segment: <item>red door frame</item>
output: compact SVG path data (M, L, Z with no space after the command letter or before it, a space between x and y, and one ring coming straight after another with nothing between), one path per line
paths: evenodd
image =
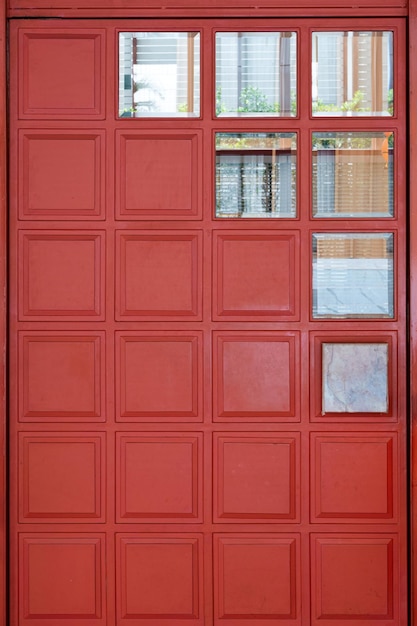
M411 579L412 624L417 625L417 611L415 606L417 597L417 559L416 555L417 529L417 176L413 175L417 170L417 0L335 0L295 0L289 9L287 0L276 0L273 6L261 0L257 3L262 15L317 16L352 16L352 9L355 16L409 16L409 111L409 154L410 174L409 178L410 212L409 228L410 238L410 406L411 413L410 440L411 564ZM73 0L9 0L9 10L4 0L0 2L0 228L0 250L7 251L6 225L7 207L7 126L6 85L7 41L6 16L12 16L109 17L146 16L160 14L161 0L148 0L146 9L139 8L142 3L136 0L127 4L126 0ZM6 295L7 279L6 254L2 251L0 258L0 470L0 624L7 625L6 606L6 557L7 553L6 520L7 491L6 486L6 333ZM185 1L165 0L164 15L187 17L191 14L218 16L223 15L245 16L258 15L259 10L253 9L250 2L239 1L234 9L234 0L219 3L223 8L213 8L212 0L196 0L199 8L195 8L195 0Z
M0 493L0 623L6 624L6 500L7 496L6 483L6 456L5 452L6 440L6 415L5 386L6 324L6 215L7 199L6 195L7 183L7 142L6 138L7 120L6 95L6 9L5 4L1 3L0 18L0 151L0 248L4 251L0 255L0 360Z
M417 182L413 174L417 166L417 115L413 112L417 111L417 58L417 0L409 0L409 80L410 84L409 119L409 152L410 174L409 180L410 214L409 224L410 236L410 326L410 410L411 417L410 431L410 467L411 545L411 576L412 583L411 590L412 618L413 624L417 624L417 571L416 552L417 530L417 380L417 214L415 209L417 201Z

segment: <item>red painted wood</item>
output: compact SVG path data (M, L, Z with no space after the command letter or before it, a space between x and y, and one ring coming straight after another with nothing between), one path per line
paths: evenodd
M202 448L203 438L202 433L185 433L175 435L171 433L146 433L141 436L123 433L118 444L118 489L117 520L122 523L146 521L156 523L164 519L173 522L185 522L194 523L202 521L203 484L202 469ZM173 467L177 468L176 474L171 471Z
M135 130L128 132L117 130L116 158L122 164L117 173L117 211L120 219L134 219L165 220L181 218L201 219L202 209L202 141L201 130L185 130L169 133L158 130ZM165 172L165 185L161 188L160 181L161 171Z
M194 16L225 17L295 17L299 18L316 16L325 17L333 16L348 17L407 16L409 0L385 0L382 4L381 0L296 0L289 6L285 0L231 0L224 2L220 0L199 0L198 5L192 0L147 0L139 4L133 0L44 0L8 0L8 15L12 17L87 17L91 18L112 17L128 18L159 17L190 17Z
M412 174L416 167L417 161L416 141L417 137L417 116L411 113L409 119L410 149L410 340L410 362L411 366L410 381L411 429L411 465L410 469L411 529L412 536L411 559L412 591L411 595L413 624L417 624L417 560L416 556L417 520L417 509L416 505L417 493L417 276L416 272L417 264L417 220L416 211L411 209L417 205L417 181ZM417 102L416 91L417 85L417 65L416 61L417 43L417 4L415 0L410 1L410 27L409 50L410 112L416 111Z
M216 231L213 244L214 252L213 317L217 320L229 320L238 321L239 319L263 321L296 320L299 315L299 306L296 295L299 287L299 232L288 232L284 234L276 230L269 233L253 229L249 232L233 230L233 234L227 231Z
M246 616L251 616L250 622L254 626L262 626L266 619L299 624L300 606L300 539L298 535L288 535L284 533L279 535L267 534L234 534L233 535L221 534L216 535L214 546L214 569L216 579L225 583L215 589L215 625L221 624L225 621L233 626L243 626L247 621ZM245 594L241 594L243 589L247 590Z
M299 501L296 494L299 482L300 454L300 440L299 433L240 433L215 433L214 438L214 493L218 495L214 500L214 519L218 522L277 523L296 522L300 518Z
M6 486L7 475L6 470L7 465L6 450L7 433L6 428L7 421L6 414L6 348L7 344L6 333L7 307L6 297L7 281L6 275L7 261L6 254L0 254L0 293L2 294L0 302L0 351L1 355L0 362L0 622L6 624L7 592L7 567L6 558L8 544L6 530L7 503L6 498L7 491ZM6 69L7 65L6 16L6 8L5 3L0 11L0 144L0 245L5 252L7 245L7 227L6 223L7 217L7 119L6 88L7 82Z
M62 623L62 615L78 624L96 623L102 625L106 624L104 582L101 574L105 561L104 553L105 543L105 535L101 533L88 534L84 533L21 533L19 539L19 560L21 576L20 580L22 604L24 608L24 616L20 619L38 626L45 622L45 615L57 616L51 623Z
M105 164L105 135L103 131L82 131L78 134L68 129L62 131L26 129L19 134L19 168L25 171L24 181L21 187L20 210L20 219L27 219L64 221L69 219L80 220L91 220L103 218L105 205L105 187L103 175ZM56 202L58 193L61 201Z
M298 119L213 118L213 31L247 28L247 21L229 21L11 20L10 386L10 618L12 626L117 625L199 625L263 626L267 621L304 626L347 623L356 626L405 626L407 622L406 326L405 27L403 20L357 19L295 20L301 68L310 67L310 32L315 29L389 29L395 34L396 117L390 118L310 118L310 73L300 74ZM201 31L203 55L201 119L117 119L115 95L118 29L180 29ZM396 142L396 216L391 219L311 219L311 131L394 131ZM213 132L270 132L271 128L298 134L298 218L267 220L214 220ZM311 314L311 235L315 232L394 232L395 236L395 318L370 320L313 320ZM382 347L387 357L387 410L374 413L323 411L322 345L335 343ZM289 23L267 19L249 24L252 30L278 29ZM61 63L69 79L60 90L51 77L60 75ZM159 182L155 163L162 151Z
M99 522L105 522L105 512L104 507L105 497L104 486L101 479L106 466L105 433L92 432L75 432L56 434L46 433L21 433L19 444L19 453L24 469L20 476L20 519L22 523L39 520L54 523L68 523L83 522L90 519Z
M392 623L397 599L390 590L396 583L395 579L398 574L395 564L399 557L396 537L383 535L349 535L341 534L337 536L324 533L320 535L312 535L311 540L312 568L313 583L317 590L312 602L312 624L320 624L324 619L332 626L337 626L341 620L348 620L355 625L365 618L370 621L378 620L382 623ZM372 579L372 594L367 593L370 575Z
M9 8L39 8L58 9L74 7L80 9L97 8L102 9L111 5L116 11L119 5L127 10L136 9L134 0L117 0L116 2L109 0L37 0L30 4L29 0L8 0L8 4ZM294 0L294 9L303 9L305 13L310 9L327 9L334 10L338 8L377 8L381 10L381 13L386 12L393 8L407 8L408 4L408 0L387 0L383 9L380 5L379 0L355 0L355 4L352 0ZM147 0L144 4L144 8L154 5L155 6L168 8L173 7L185 10L192 6L190 0L182 0L181 3L176 0L167 0L162 4L161 0ZM217 7L233 8L237 3L232 0L228 0L226 3L222 4L217 0ZM282 8L285 3L281 0L277 0L274 5L278 8ZM204 2L200 2L200 7L209 6L209 4ZM257 6L268 5L264 0ZM244 2L240 1L240 6L244 5ZM251 6L250 2L246 3Z
M120 534L116 543L117 559L117 573L119 581L117 619L119 624L143 624L145 616L152 615L152 622L158 626L162 626L168 622L174 626L181 626L184 622L196 624L204 624L202 613L202 594L197 582L201 578L203 561L202 546L202 535L196 534L153 533L138 537Z

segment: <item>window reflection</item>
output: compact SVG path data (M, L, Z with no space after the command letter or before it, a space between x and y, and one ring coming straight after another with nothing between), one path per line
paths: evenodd
M312 180L313 192L313 216L318 217L392 217L394 212L394 132L334 132L332 133L312 133L312 146L313 174Z
M393 33L388 31L346 31L342 32L314 32L312 38L312 101L313 115L338 116L352 116L393 115L394 100L393 83Z
M297 112L296 91L296 32L227 32L216 34L216 116L295 116Z
M392 318L394 314L393 296L394 292L393 233L315 233L313 237L313 318Z
M296 133L216 133L216 217L256 217L263 218L296 217Z
M119 117L173 116L178 117L194 117L199 115L200 73L200 33L174 32L126 32L119 34Z

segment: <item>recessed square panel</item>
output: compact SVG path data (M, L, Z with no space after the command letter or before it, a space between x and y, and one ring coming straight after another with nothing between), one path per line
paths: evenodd
M201 515L202 495L202 435L185 433L180 436L171 434L165 435L148 433L142 436L132 435L120 435L117 440L118 492L118 522L148 521L161 522L165 519L172 522L197 521Z
M214 419L238 421L295 421L298 402L299 369L298 343L298 335L264 334L245 333L227 334L222 333L214 335Z
M398 579L395 538L385 535L358 535L312 535L312 573L313 624L321 624L324 619L330 626L336 626L342 622L361 623L365 624L376 623L380 620L391 620L396 623L395 617L394 590Z
M388 392L388 369L389 347L387 343L355 343L322 343L322 408L323 414L332 413L387 413L389 405Z
M118 339L118 372L116 392L119 420L126 421L200 421L201 395L201 337L197 334L186 334L178 333L167 335L137 334L125 334Z
M312 521L322 522L331 521L356 521L361 522L392 521L397 509L397 492L396 475L397 451L395 434L379 434L375 436L368 433L359 434L348 433L344 435L331 434L323 436L312 434L311 462L312 466L311 483Z
M97 333L90 335L86 333L24 333L20 335L19 395L20 421L101 421L104 417L104 373L105 369L102 341L105 335Z
M22 522L88 522L104 521L104 482L105 454L103 434L92 435L80 433L74 433L62 435L46 435L31 433L21 434L19 471L20 475L20 497L19 514Z
M215 624L219 625L229 620L236 626L247 624L275 623L282 622L299 624L300 614L299 581L300 576L299 565L299 539L296 535L260 534L254 533L250 535L223 535L215 536L215 569L214 578L215 600Z
M118 196L117 201L118 217L122 219L138 219L142 218L157 219L194 219L201 215L201 137L198 132L151 132L142 131L138 133L126 133L118 134L117 153L117 182Z
M83 220L104 217L104 195L105 137L103 132L84 132L80 130L40 131L21 131L18 179L19 183L19 219Z
M202 588L202 548L200 535L180 534L147 534L143 535L119 536L117 540L117 574L116 579L118 604L117 613L118 623L130 624L132 620L141 620L134 623L145 623L150 621L158 623L166 622L178 626L186 620L186 624L204 624L201 612Z
M282 319L288 320L298 318L299 272L299 234L293 232L282 234L261 231L241 232L232 234L226 233L214 234L214 268L213 283L214 305L214 319L243 319L266 320Z
M298 511L299 447L299 437L297 433L280 434L242 433L238 435L215 435L214 445L215 473L214 497L215 521L223 522L232 521L262 522L295 521Z
M21 118L63 119L104 117L104 30L68 29L34 29L21 31L19 44L21 53L19 61L20 95L19 111Z
M20 235L20 291L19 310L21 319L51 318L68 319L104 318L104 234L95 233L55 231L22 231Z
M141 232L119 233L117 251L117 319L168 319L172 320L199 319L201 315L201 295L202 291L201 276L201 261L202 249L201 232L189 231L162 231L156 232L143 231Z
M104 536L98 536L74 533L20 535L20 600L19 604L21 624L49 622L54 623L71 620L74 624L90 622L97 624L105 624L104 555Z

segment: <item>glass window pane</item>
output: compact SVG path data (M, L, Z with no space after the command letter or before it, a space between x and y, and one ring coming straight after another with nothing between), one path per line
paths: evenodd
M200 33L174 32L125 32L119 34L119 117L144 117L148 116L173 117L194 117L199 115L200 105Z
M388 345L384 343L322 343L322 395L322 409L324 414L329 413L386 413L388 409Z
M393 234L387 233L315 233L313 237L313 318L392 318L394 314L393 241Z
M346 31L342 32L314 32L312 36L312 96L313 116L386 116L393 115L393 33L388 31Z
M313 216L318 217L393 217L394 145L394 136L392 132L328 132L326 133L313 133L312 142L313 178Z
M297 55L296 32L229 32L216 34L216 116L295 116L297 112L296 89Z
M296 145L297 138L295 133L216 133L216 217L230 218L243 217L266 218L290 218L296 216Z

